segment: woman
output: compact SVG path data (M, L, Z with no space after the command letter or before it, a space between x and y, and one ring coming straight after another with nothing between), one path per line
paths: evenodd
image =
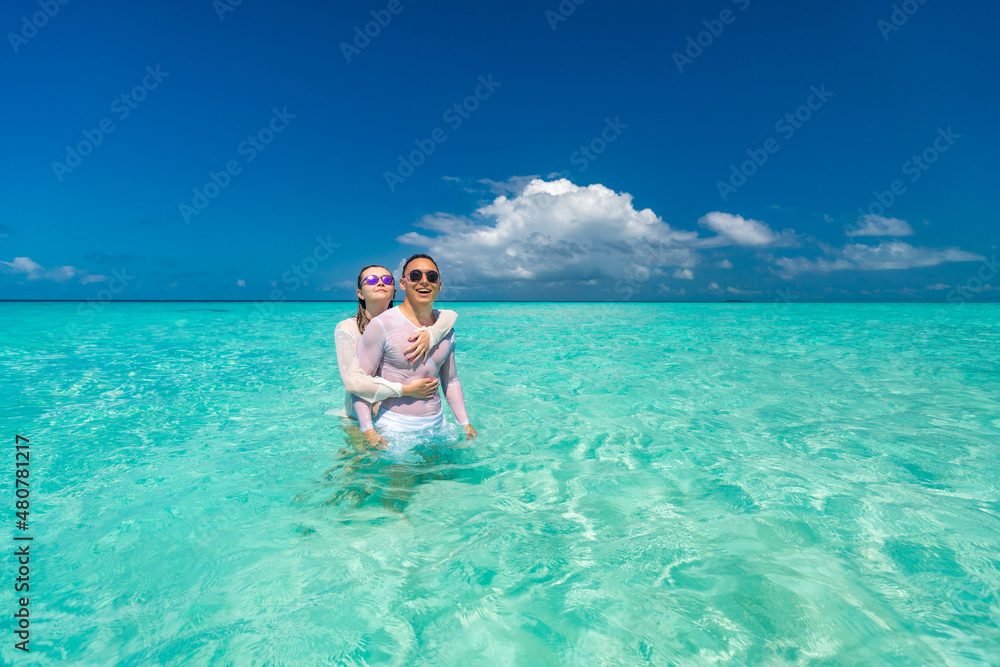
M391 272L380 264L363 267L358 277L358 309L356 315L338 323L335 332L335 342L340 375L347 392L345 399L345 410L350 418L357 419L353 404L353 394L369 402L377 402L390 397L430 398L438 391L439 380L428 378L421 378L405 385L366 375L359 366L357 349L361 336L370 320L392 307L395 293L394 280ZM435 325L417 330L409 340L415 341L406 351L407 359L411 361L418 359L425 360L429 352L452 328L457 319L457 314L450 310L440 310Z

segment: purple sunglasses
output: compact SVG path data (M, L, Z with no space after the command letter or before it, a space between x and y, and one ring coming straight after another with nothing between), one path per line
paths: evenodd
M363 282L371 286L378 284L380 280L385 285L389 286L393 285L394 281L393 277L390 275L381 276L381 277L374 275L370 275L363 279Z

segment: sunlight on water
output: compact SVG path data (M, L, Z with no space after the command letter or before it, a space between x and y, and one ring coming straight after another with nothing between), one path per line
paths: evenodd
M343 404L332 334L349 304L278 304L272 317L256 318L253 304L110 304L90 322L77 321L76 303L2 304L3 432L31 437L32 532L39 557L32 570L32 658L42 664L613 664L998 664L1000 652L1000 306L757 304L459 304L457 365L478 439L463 442L453 428L416 443L397 438L387 454L370 450L338 410ZM5 663L15 658L9 637L0 651Z

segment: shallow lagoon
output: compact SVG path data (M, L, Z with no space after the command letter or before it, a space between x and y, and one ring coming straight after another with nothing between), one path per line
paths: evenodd
M246 303L112 303L85 320L73 303L1 303L0 366L4 372L4 433L30 437L32 498L32 658L43 663L514 664L858 664L996 664L1000 657L1000 306L899 304L459 304L457 365L479 439L406 445L387 457L366 449L335 413L343 405L331 334L351 305L287 303L263 319ZM15 658L10 640L0 650L5 662Z

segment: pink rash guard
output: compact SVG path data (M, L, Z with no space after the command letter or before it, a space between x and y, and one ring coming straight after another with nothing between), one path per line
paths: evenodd
M358 346L358 358L362 371L368 375L379 376L388 381L404 384L420 378L439 378L450 408L459 424L468 425L463 391L455 367L455 334L453 329L431 350L424 363L407 362L404 352L411 343L407 339L420 327L409 321L396 306L375 318L368 324ZM432 398L390 397L383 400L381 410L409 418L433 418L441 415L442 410L440 394L435 394ZM372 428L371 404L355 395L354 406L362 433Z

